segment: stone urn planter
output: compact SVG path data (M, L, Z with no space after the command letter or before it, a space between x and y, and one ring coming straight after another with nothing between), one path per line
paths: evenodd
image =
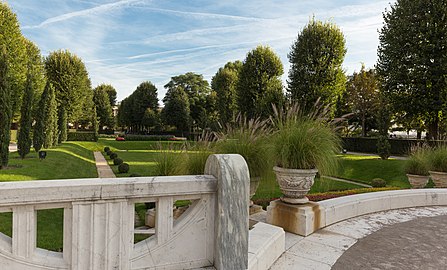
M419 188L424 188L428 182L429 180L429 176L422 175L406 174L406 175L411 186L411 187L416 189Z
M283 202L291 204L303 204L309 201L305 195L308 193L314 182L315 177L318 171L317 169L288 169L275 166L273 169L276 175L276 178L283 196L280 198Z
M252 198L255 194L259 186L261 177L250 177L250 191L249 189L250 195L250 206L254 205L253 204Z
M447 188L447 173L445 172L429 171L430 175L431 178L437 188Z

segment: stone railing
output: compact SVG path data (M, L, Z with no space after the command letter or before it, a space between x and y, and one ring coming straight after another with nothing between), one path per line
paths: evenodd
M0 183L0 212L12 212L12 238L0 233L0 268L9 270L66 269L86 270L119 269L191 269L212 266L216 269L248 269L248 208L249 178L247 166L243 158L238 155L211 155L207 162L205 175L197 176L152 177L101 179L87 179L17 182ZM63 252L53 252L36 247L37 223L37 210L63 208ZM155 229L139 230L134 229L135 203L155 202L156 208ZM179 200L188 200L193 203L177 220L173 216L173 203ZM152 236L134 245L134 233L146 233Z

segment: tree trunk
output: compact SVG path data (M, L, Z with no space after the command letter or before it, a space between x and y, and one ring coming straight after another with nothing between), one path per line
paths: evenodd
M428 139L433 140L437 140L438 138L439 121L439 117L436 117L436 119L434 121L430 122L428 126L428 130L429 134Z
M364 113L362 116L362 137L366 137L366 118Z

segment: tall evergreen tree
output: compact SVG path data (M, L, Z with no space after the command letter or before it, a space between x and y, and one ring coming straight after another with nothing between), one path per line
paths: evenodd
M18 149L18 153L23 160L30 151L32 140L31 136L32 120L32 108L33 102L34 88L32 84L33 81L32 76L32 72L30 69L28 72L25 90L22 103L20 123L20 127L18 137L18 143L17 145Z
M44 136L43 144L44 148L49 148L57 145L58 137L57 109L57 105L55 97L55 92L54 88L51 83L52 82L47 81L41 100L44 100L40 105L44 106L43 110L44 110L43 124Z
M447 27L447 0L398 0L392 7L383 14L385 24L381 30L379 36L380 43L378 51L378 57L377 70L381 80L381 90L391 103L393 112L405 116L407 122L418 119L422 119L428 127L428 133L431 138L438 138L439 123L443 107L447 106Z
M305 109L310 110L318 99L325 105L332 104L335 110L335 104L338 98L343 92L345 88L346 78L342 69L342 65L346 52L344 36L339 27L332 23L327 22L325 23L312 19L299 34L288 55L289 60L291 67L289 71L288 86L287 90L290 98L304 104Z
M280 77L283 73L283 66L278 56L274 53L270 47L263 46L259 46L248 53L243 63L239 76L237 87L237 101L239 110L250 118L260 116L265 118L272 114L272 104L280 105L284 99L282 82Z
M7 76L8 70L7 53L6 49L3 45L0 49L0 113L0 169L8 165L9 159L9 153L10 131L12 109L11 108L11 95L10 90L8 84Z
M219 119L224 123L232 119L236 115L238 110L237 105L237 97L236 88L238 80L239 73L242 67L242 61L236 61L234 62L228 62L224 67L220 68L217 72L213 77L211 81L211 87L216 94L216 104L219 115Z

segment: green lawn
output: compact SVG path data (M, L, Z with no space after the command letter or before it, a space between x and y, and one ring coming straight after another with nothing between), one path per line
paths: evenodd
M72 142L67 142L60 145L59 147L51 149L47 149L47 157L43 160L38 159L37 153L33 152L27 155L22 161L17 152L11 153L8 168L4 170L0 170L0 181L14 181L37 180L62 179L81 178L93 178L97 177L97 172L95 163L93 153L78 143Z
M405 161L395 159L381 160L379 157L373 156L343 155L340 158L340 168L338 173L335 177L357 181L368 184L375 178L381 178L385 180L388 186L391 186L403 188L410 188L410 185L406 177L404 170Z

